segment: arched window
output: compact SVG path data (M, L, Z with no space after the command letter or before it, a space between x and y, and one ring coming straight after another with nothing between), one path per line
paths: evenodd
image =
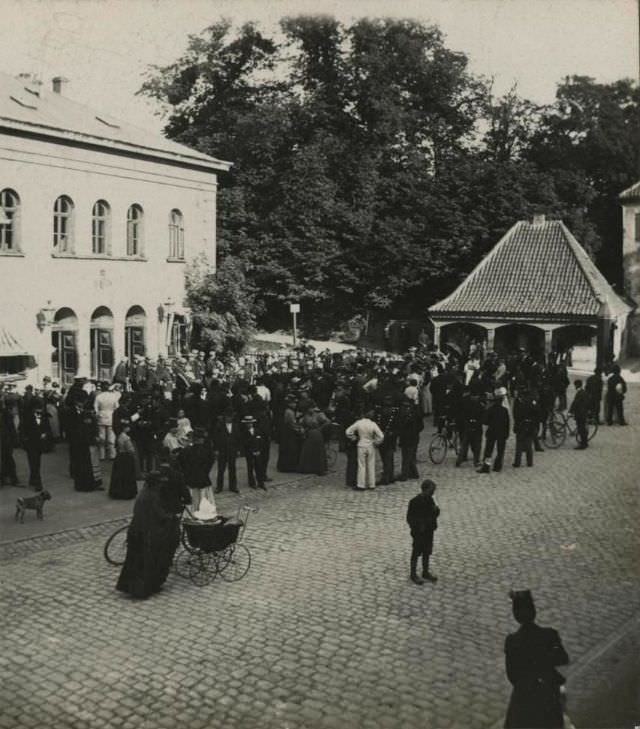
M10 189L5 189L0 192L0 253L19 252L19 240L18 236L19 216L20 201L16 192Z
M640 244L640 212L635 214L635 241Z
M57 198L54 204L53 231L53 245L58 253L73 253L73 222L74 204L70 197L64 195Z
M169 231L169 259L184 260L184 226L182 213L177 209L173 209L170 214Z
M127 246L126 250L128 256L143 256L142 246L143 218L143 210L140 205L135 204L129 207L127 214Z
M109 255L110 212L110 208L107 202L103 200L99 200L93 205L92 218L92 252L97 255Z

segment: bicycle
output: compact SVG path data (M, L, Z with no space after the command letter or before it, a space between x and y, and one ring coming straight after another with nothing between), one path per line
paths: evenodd
M452 449L457 455L459 447L458 433L454 422L446 421L438 432L433 435L429 444L429 457L432 463L437 465L442 463L445 459L449 449Z
M578 439L578 430L574 415L563 411L554 411L548 418L542 437L544 443L548 448L555 449L561 446L566 440L567 434ZM598 430L598 423L593 415L589 415L587 422L587 439L590 441L596 434Z

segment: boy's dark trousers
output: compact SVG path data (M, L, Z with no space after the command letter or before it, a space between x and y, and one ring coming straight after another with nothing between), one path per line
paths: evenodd
M533 435L528 433L526 434L516 434L516 445L514 463L515 468L521 465L522 454L525 453L526 457L527 466L533 466Z

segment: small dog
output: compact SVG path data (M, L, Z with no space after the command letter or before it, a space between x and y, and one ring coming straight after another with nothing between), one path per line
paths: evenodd
M35 510L37 519L43 520L43 510L44 502L52 498L50 493L46 490L43 490L36 493L35 495L26 497L18 497L16 504L16 509L15 520L24 523L25 510Z

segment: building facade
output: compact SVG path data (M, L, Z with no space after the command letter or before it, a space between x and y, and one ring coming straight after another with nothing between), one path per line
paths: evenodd
M58 94L0 74L0 325L34 357L37 367L29 372L35 382L47 374L68 384L76 373L109 380L114 366L123 356L170 354L184 346L189 313L184 307L186 263L200 255L215 266L216 244L215 236L217 173L227 171L231 165L92 111Z
M622 207L623 229L623 266L625 295L637 306L640 301L640 181L621 193L620 200ZM629 318L627 354L632 357L640 357L640 316L636 309Z
M461 349L469 339L484 341L488 349L504 354L523 348L539 356L571 349L574 368L589 370L599 363L619 357L624 350L628 314L631 307L616 294L582 247L562 222L535 215L533 221L520 221L512 227L455 291L428 310L434 326L436 344L451 342Z

